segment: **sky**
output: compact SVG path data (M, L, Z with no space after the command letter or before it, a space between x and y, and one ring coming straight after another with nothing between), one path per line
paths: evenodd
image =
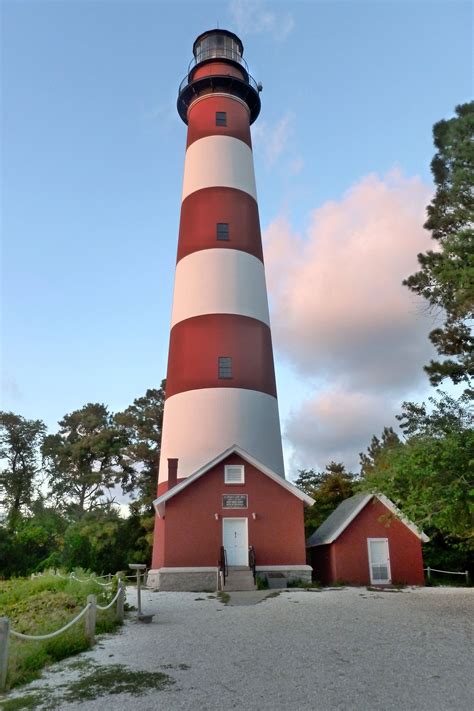
M424 305L400 283L417 268L416 254L433 246L423 224L433 188L429 165L433 155L432 124L453 115L455 106L472 98L472 4L463 0L266 2L258 0L207 2L87 0L2 0L1 5L2 70L1 75L2 384L1 409L44 420L53 433L61 416L90 402L103 402L116 413L165 378L186 133L176 110L177 87L187 71L195 36L218 25L240 35L251 74L263 84L262 113L252 128L254 154L287 476L294 479L299 468L320 468L333 459L357 470L358 455L384 427L392 425L404 399L424 400L432 393L422 367L433 354L427 336L435 321Z

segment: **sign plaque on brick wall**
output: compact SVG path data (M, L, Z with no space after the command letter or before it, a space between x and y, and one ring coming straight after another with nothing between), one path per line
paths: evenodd
M223 494L222 497L222 508L231 509L235 509L248 508L248 494Z

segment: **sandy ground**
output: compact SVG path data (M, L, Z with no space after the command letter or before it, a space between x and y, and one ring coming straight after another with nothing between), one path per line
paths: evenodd
M372 592L362 588L342 588L322 591L287 591L273 597L241 593L227 605L205 593L154 593L146 590L143 595L143 611L155 614L152 624L141 624L129 619L121 633L103 638L93 650L51 668L42 678L7 698L40 692L47 698L47 689L55 689L87 673L84 669L71 669L70 665L78 660L88 660L101 665L122 664L133 670L163 671L175 681L163 690L152 690L137 698L135 694L106 695L87 701L78 699L69 704L58 697L58 708L68 711L92 711L97 709L150 710L272 709L368 711L383 709L446 711L465 710L474 706L473 667L473 630L474 590L455 588L406 589L400 592ZM43 708L54 708L51 695ZM133 604L133 592L128 590L128 601Z

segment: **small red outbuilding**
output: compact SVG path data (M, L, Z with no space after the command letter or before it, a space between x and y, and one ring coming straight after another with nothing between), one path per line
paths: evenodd
M428 537L406 518L390 500L381 494L360 493L342 502L307 541L306 545L313 570L313 578L324 584L339 582L354 585L376 585L399 584L424 585L424 575L421 543L429 541Z

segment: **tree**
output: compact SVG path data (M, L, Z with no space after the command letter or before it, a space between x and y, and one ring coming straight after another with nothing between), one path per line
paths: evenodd
M404 403L402 413L399 418L406 440L381 447L372 454L369 466L363 467L362 485L364 489L385 494L399 506L407 516L428 533L466 553L474 549L474 432L472 426L472 414L466 404L468 396L458 401L441 393L440 399L431 398L431 411L424 404Z
M315 500L314 506L305 508L305 524L306 534L309 535L320 526L323 522L337 507L343 501L354 494L354 474L346 471L344 464L332 462L325 466L325 472L316 472L312 470L300 470L295 485Z
M374 435L368 448L366 453L360 453L361 471L361 476L369 476L376 466L380 467L382 459L381 455L385 451L399 446L401 442L400 438L394 431L392 427L384 427L381 438L378 438Z
M148 389L145 395L135 399L132 405L122 412L115 415L115 421L125 432L129 443L126 450L126 454L129 460L133 464L135 477L131 486L137 494L134 508L143 513L153 513L152 501L156 498L156 493L161 445L163 415L165 396L165 381L163 380L159 389Z
M6 461L6 467L0 473L0 493L2 497L1 504L5 507L8 518L12 526L21 511L25 511L30 505L34 494L35 478L39 470L39 453L46 431L46 425L40 420L30 420L10 412L0 412L0 460Z
M52 494L70 514L80 519L85 513L114 500L110 490L119 483L125 488L130 480L132 469L123 454L129 442L124 430L118 427L105 405L89 403L82 408L67 415L59 422L60 429L57 434L46 437L42 449L47 469Z
M447 356L445 360L432 361L425 368L433 385L437 385L447 377L454 383L465 383L470 386L474 373L474 338L472 332L472 320L474 316L474 231L473 227L474 203L474 101L456 107L456 114L454 118L436 123L433 128L434 143L437 150L431 164L436 190L435 196L427 209L428 217L424 227L432 232L432 237L437 243L436 249L417 255L421 269L403 282L413 292L424 297L432 308L439 310L444 314L444 324L430 332L430 338L440 356Z
M159 389L148 389L144 396L135 399L132 405L122 412L115 414L115 422L124 431L128 444L124 453L134 473L129 483L129 490L133 492L134 500L130 507L133 521L142 529L137 545L142 546L144 556L149 558L149 550L152 540L154 520L155 514L152 503L156 496L161 443L164 404L165 400L165 380L163 380Z

